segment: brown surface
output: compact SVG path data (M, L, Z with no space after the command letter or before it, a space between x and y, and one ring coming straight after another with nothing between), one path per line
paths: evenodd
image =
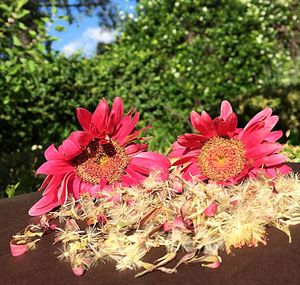
M194 264L180 267L177 274L169 275L159 272L155 272L135 280L133 271L127 271L121 272L115 271L113 264L103 264L93 268L80 277L76 277L72 272L68 264L59 262L56 258L56 247L52 246L53 234L43 237L39 243L37 249L18 257L12 257L9 248L9 242L13 234L22 229L32 220L26 213L33 203L39 199L40 193L32 193L18 196L12 199L0 199L0 264L1 272L0 285L23 284L62 284L66 285L75 284L119 284L174 284L186 285L191 284L220 285L269 284L300 285L300 225L291 228L292 241L290 245L286 235L275 229L269 229L269 240L267 245L254 248L244 248L235 250L235 255L222 254L223 262L220 268L216 270L202 268L200 264ZM295 170L300 172L300 164L292 164Z

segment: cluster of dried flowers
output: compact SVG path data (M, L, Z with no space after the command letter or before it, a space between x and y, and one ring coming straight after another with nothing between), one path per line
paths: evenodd
M200 114L191 111L191 123L196 132L179 136L168 157L147 150L146 138L140 137L142 130L135 129L140 116L133 109L124 116L124 107L120 98L116 98L110 110L105 98L100 102L93 114L82 108L77 109L77 116L83 130L74 132L57 148L52 144L45 152L46 162L36 171L47 176L40 189L44 190L42 198L30 209L29 214L34 216L43 215L38 225L30 225L21 233L14 236L10 244L12 253L16 256L36 247L37 243L44 234L55 231L55 242L63 243L59 259L70 262L74 273L79 275L98 262L110 260L116 261L117 270L132 269L144 269L136 277L155 270L171 273L175 272L180 264L200 261L205 266L216 268L220 265L219 251L225 249L229 254L232 247L253 246L266 242L266 225L272 225L289 234L289 226L300 223L300 184L297 176L290 174L291 169L284 164L285 158L280 152L282 146L276 142L282 135L282 131L272 131L278 120L271 109L265 109L252 118L244 128L237 128L238 120L228 101L222 101L220 116L213 120L205 111ZM143 257L154 247L165 247L166 254L152 264L144 261ZM186 253L172 269L165 266L177 257L180 248L184 249ZM58 211L49 212L59 206Z
M266 244L266 226L271 225L283 231L290 236L288 226L300 223L300 181L296 175L285 176L279 176L275 182L264 177L254 180L249 180L239 185L227 187L215 184L208 185L200 182L186 182L173 175L168 181L157 183L154 176L149 178L141 185L134 187L120 187L115 189L113 194L119 196L119 201L115 202L108 198L100 198L94 199L90 194L83 195L77 202L73 197L58 210L42 216L42 224L28 226L24 232L13 237L12 245L24 249L20 254L35 247L36 242L26 238L38 234L38 241L43 233L47 233L51 229L55 231L55 242L62 244L59 259L70 263L75 274L80 275L87 269L99 262L108 261L115 261L117 270L132 269L144 269L137 276L156 270L168 273L176 272L178 266L183 263L202 262L204 266L216 268L220 265L221 259L218 253L223 250L230 254L232 248L244 246L256 246L260 243ZM166 254L152 264L142 260L151 249L161 246L165 248ZM171 268L165 267L168 263L176 258L181 248L187 253L180 259L175 267ZM183 193L176 193L173 189L174 178L183 185Z

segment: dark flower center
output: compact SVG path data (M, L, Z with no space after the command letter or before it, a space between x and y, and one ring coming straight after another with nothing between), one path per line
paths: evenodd
M99 184L101 178L106 179L108 183L113 183L120 180L128 163L128 157L125 152L125 149L119 145L116 141L111 141L106 144L101 144L99 140L93 140L83 151L81 154L76 157L73 161L73 165L75 166L77 175L82 178L83 182L88 182L94 184Z

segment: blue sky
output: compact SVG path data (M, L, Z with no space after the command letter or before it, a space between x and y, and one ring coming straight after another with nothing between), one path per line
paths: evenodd
M91 17L78 14L76 11L74 14L77 19L76 23L69 25L66 21L62 20L56 20L49 28L49 34L58 38L60 40L53 42L53 48L64 53L68 56L74 53L80 49L84 55L91 55L95 53L97 42L103 42L108 43L114 40L116 35L116 31L104 29L99 26L99 20L96 15ZM118 5L121 11L134 14L135 1L129 0L112 0L112 2ZM53 28L58 25L64 26L66 30L62 32L57 31ZM58 11L56 16L62 15L62 11Z

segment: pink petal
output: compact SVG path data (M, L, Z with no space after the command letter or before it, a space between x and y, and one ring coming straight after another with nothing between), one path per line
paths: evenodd
M43 164L38 168L37 173L37 174L41 174L54 175L64 174L75 169L74 168L72 165L65 161L61 160L56 160L54 161L48 161Z
M229 128L230 127L228 123L224 121L222 123L221 121L218 125L217 123L217 132L218 136L228 136Z
M38 216L47 213L53 209L54 208L60 205L60 202L58 202L57 197L57 196L52 193L47 194L49 195L44 196L35 204L30 208L29 212L28 212L30 216Z
M131 118L130 122L126 124L122 124L122 126L119 130L119 132L118 139L122 140L125 137L131 133L139 120L139 114L140 113L136 112L133 117L134 118Z
M141 183L147 176L146 176L142 174L138 171L136 172L132 166L132 164L129 164L126 169L126 173L130 175L133 178Z
M89 190L90 191L88 191L91 196L96 197L97 197L100 191L100 186L96 184L97 185L93 185Z
M212 120L209 115L205 112L203 111L201 115L201 117L197 112L193 111L192 111L190 115L191 122L194 128L199 131L202 135L206 136L209 138L213 137L217 134L216 129Z
M198 157L199 154L201 150L201 148L196 148L198 149L186 149L186 151L183 155L182 153L182 157L192 156L197 157Z
M66 201L69 194L73 192L73 180L75 176L75 172L66 174L62 181L62 182L59 189L57 193L57 197L60 202L61 205L65 204Z
M284 155L280 154L274 154L269 156L263 157L254 161L253 166L255 168L256 168L262 165L269 166L273 166L279 164L281 164L285 162L286 158Z
M218 207L215 201L214 201L204 210L203 214L207 216L207 217L211 217L215 216L215 215L217 211L217 207Z
M233 133L230 135L234 135L233 134L236 130L238 122L238 119L236 114L234 113L232 113L232 115L231 113L227 119L227 122L229 125L228 129L230 130L228 131Z
M188 181L192 181L194 177L198 178L198 179L203 181L207 179L201 172L197 164L198 163L191 163L191 164L187 166L183 169L181 171L183 174L183 178Z
M186 226L184 222L182 217L181 216L177 216L174 220L173 223L173 227L175 228L179 228L186 231L189 231Z
M72 268L73 273L77 276L80 276L84 274L85 270L82 264L80 267L76 267Z
M149 159L137 157L133 157L132 159L132 163L136 165L142 166L143 168L147 168L152 172L156 173L158 176L159 172L161 176L161 179L167 179L169 175L169 167L166 167L166 165L159 161L156 161Z
M182 146L177 142L177 141L173 143L172 146L173 151L167 156L171 158L176 158L181 156L187 152L187 148Z
M81 189L80 187L80 194L82 194L89 193L89 192L93 185L90 183L82 182L80 185Z
M149 176L150 172L151 174L151 169L137 165L131 162L127 167L127 168L131 168L137 172L138 172L144 175Z
M128 155L134 155L144 151L147 150L148 146L148 144L132 144L125 147L125 153Z
M172 230L173 226L174 225L170 222L168 221L164 223L163 226L163 230L166 232L168 232Z
M193 180L193 174L192 176L189 170L191 166L192 167L194 165L196 165L196 163L190 163L188 164L181 170L182 176L184 180L192 182ZM197 174L200 174L199 168L197 166Z
M50 191L47 195L43 195L41 199L35 204L35 208L37 209L38 208L43 208L48 205L52 203L53 201L56 202L57 202L57 193L53 191L51 193Z
M104 189L107 185L107 180L104 178L100 178L100 180L99 184L100 190Z
M107 218L104 214L100 213L99 215L98 213L97 219L98 221L102 226L107 223L108 219Z
M132 114L134 113L134 109L130 110L121 120L117 126L116 133L114 134L114 138L118 138L120 133L121 131L122 133L122 127L126 126L130 123Z
M285 175L290 173L291 172L292 172L291 166L290 168L289 166L284 164L285 165L283 165L279 167L276 168L281 172L281 174Z
M176 192L174 193L182 193L183 191L183 184L181 180L177 178L178 179L174 178L171 184L171 188Z
M200 114L195 111L192 111L190 114L190 120L192 125L194 129L197 129L198 125L198 122L201 118Z
M202 262L202 266L204 267L213 268L217 268L219 267L222 260L218 255L205 255L198 259Z
M278 173L277 172L274 168L269 168L265 169L268 175L267 176L267 177L272 178L276 177Z
M92 125L97 129L92 130L95 135L102 134L105 132L106 128L107 121L109 116L109 107L107 102L105 98L103 98L98 105L95 111L92 116Z
M246 155L248 158L252 158L257 159L271 154L279 151L282 149L282 145L275 143L270 143L266 142L248 149L246 149Z
M73 193L74 197L76 200L79 199L79 196L81 184L81 178L79 178L76 174L73 181Z
M83 108L77 108L76 111L77 117L79 122L81 126L84 131L89 131L90 127L91 120L92 118L92 114L87 110Z
M63 141L62 145L59 146L58 151L62 154L63 154L66 159L70 159L73 158L81 153L81 149L79 145L75 142L69 139L67 139Z
M210 268L215 269L220 267L221 263L222 262L218 261L210 264L207 264L204 266Z
M48 193L53 192L57 193L57 192L64 177L64 175L54 175L49 183L43 193L43 196L47 195Z
M184 164L188 162L197 162L197 157L193 156L186 156L182 158L177 160L173 163L173 166L176 166Z
M158 162L168 168L171 166L169 159L161 154L154 152L143 152L136 155L135 158L139 157L140 158L146 158L151 160L154 161Z
M274 127L277 123L279 119L279 117L275 115L273 116L272 116L268 118L265 120L265 124L268 128L273 129Z
M274 143L275 142L282 137L283 133L281 130L277 130L279 131L274 131L269 133L265 138L265 142L266 141Z
M177 142L182 146L183 146L190 148L194 148L192 147L198 148L202 147L203 143L208 139L205 136L197 134L192 134L186 133L185 135L179 136Z
M245 165L245 166L241 173L237 176L232 178L233 179L228 179L229 182L231 182L231 184L235 184L240 182L243 178L249 174L249 170L248 165Z
M46 188L46 187L50 182L53 176L49 175L44 179L44 180L42 184L39 188L38 191L41 191Z
M223 102L222 100L221 107L221 112L220 117L225 120L227 120L228 116L232 113L233 113L233 111L230 103L226 100L224 100Z
M49 146L45 151L44 155L47 161L48 160L56 160L63 159L63 155L61 155L55 147L53 143L52 145Z
M262 127L260 129L252 130L251 132L246 131L241 139L244 142L245 146L246 149L251 148L261 143L270 132L270 131L268 128ZM249 129L250 131L250 128Z
M89 132L81 131L74 131L76 132L72 132L70 136L67 138L71 141L76 145L81 147L81 148L85 147L91 142L92 138L91 134Z
M121 120L124 115L124 106L121 98L120 97L116 97L114 100L112 107L112 109L111 113L114 113L114 123L115 125L119 124Z
M13 243L13 241L10 241L10 248L12 256L19 256L27 252L28 250L27 245L18 245Z
M118 193L113 195L106 200L109 202L113 202L115 204L120 203L122 199L121 200L121 195L122 194Z
M125 137L121 140L118 139L117 141L118 141L120 145L124 146L129 143L130 143L138 138L141 134L141 133L150 128L151 128L151 126L147 126L137 131L134 131L130 134Z
M59 227L55 224L51 224L49 228L50 228L50 230L54 231Z
M127 175L123 175L121 180L122 182L122 186L126 187L131 186L137 185L140 184L140 181L135 178L131 177L128 173Z
M244 130L247 130L249 127L258 122L260 122L271 116L272 112L272 109L271 108L267 108L261 111L252 118L245 127Z
M246 129L245 128L241 130L238 136L239 139L242 139L243 137L247 137L248 135L252 133L256 130L258 130L264 128L265 124L264 122L258 122L254 124L253 124L249 127Z

